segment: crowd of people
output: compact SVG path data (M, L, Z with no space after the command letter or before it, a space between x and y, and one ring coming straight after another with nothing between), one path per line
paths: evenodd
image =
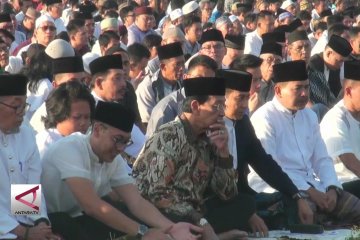
M286 228L293 224L319 224L330 229L360 225L360 1L356 0L120 0L11 0L0 2L0 239L43 240L92 240L133 238L148 240L218 240L246 239L250 235L266 237L270 230ZM16 215L12 213L12 184L42 184L40 212L34 215Z

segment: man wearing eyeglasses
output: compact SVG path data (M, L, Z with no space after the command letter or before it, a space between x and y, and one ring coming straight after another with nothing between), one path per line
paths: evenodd
M1 74L0 77L0 169L0 224L0 239L7 239L17 238L22 239L37 239L41 240L50 239L59 239L53 235L47 215L45 204L41 204L40 211L40 215L24 216L17 216L12 214L10 210L10 198L11 194L10 189L11 184L40 184L41 163L33 132L30 128L22 124L25 112L28 106L26 103L27 79L24 75L7 75Z
M131 143L131 130L134 124L135 116L132 110L117 103L99 101L96 107L94 120L91 133L87 135L76 133L60 140L50 147L43 157L43 168L47 170L43 172L42 181L45 196L48 201L48 211L54 227L65 239L80 239L97 240L109 238L109 233L119 235L127 234L145 240L162 240L175 238L180 240L185 239L196 240L190 230L197 232L201 230L195 226L184 223L175 224L166 218L151 204L141 197L131 177L127 173L124 160L118 155ZM109 193L112 189L122 201L105 200L101 198Z
M163 125L148 139L133 168L133 173L142 196L149 200L162 212L172 220L190 222L198 225L203 228L203 239L210 240L217 240L219 234L226 239L240 239L247 234L239 230L245 225L242 216L246 215L247 219L254 210L253 205L247 205L248 200L244 199L240 200L236 197L237 193L235 172L233 168L232 157L229 153L227 144L228 136L223 120L224 112L224 96L225 90L224 79L213 77L197 77L189 78L183 82L186 97L182 106L182 112L175 120ZM234 211L243 204L250 207L238 211L243 211L241 218ZM225 199L230 204L223 204ZM232 238L225 238L232 234Z
M298 60L304 60L308 65L309 59L310 61L311 47L311 43L305 31L294 31L288 35L288 45L287 52L288 50L288 55L293 61Z
M274 65L282 62L282 47L280 44L273 42L264 43L261 48L260 57L263 61L260 67L261 72L262 76L262 80L260 86L260 94L259 98L260 102L260 106L265 103L272 100L274 96L274 90L273 86L274 86L272 79L273 79L273 67Z

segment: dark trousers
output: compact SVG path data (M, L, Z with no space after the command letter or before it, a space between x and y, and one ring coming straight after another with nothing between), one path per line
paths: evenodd
M360 199L360 180L356 180L348 182L342 184L344 190L354 195L358 198Z
M255 201L252 197L248 195L241 194L228 201L224 201L216 197L213 197L205 202L206 214L205 212L204 218L206 218L216 233L220 233L228 231L235 229L241 229L243 230L248 229L248 224L249 218L256 212L255 205ZM189 216L179 216L179 215L162 212L167 218L174 222L188 222L196 225L197 223Z
M108 226L94 218L83 213L83 215L78 217L72 218L68 214L59 212L61 213L52 213L48 215L50 221L52 225L53 232L62 236L66 240L98 240L111 239L110 236L115 237L119 237L125 234ZM141 223L137 218L132 215L125 205L120 202L111 201L107 196L102 198L104 200L127 216Z

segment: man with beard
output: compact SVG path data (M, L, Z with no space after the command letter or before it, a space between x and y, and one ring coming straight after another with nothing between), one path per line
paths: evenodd
M360 203L359 199L349 193L342 190L341 183L338 181L332 160L328 154L324 142L321 138L317 116L312 110L305 107L309 100L309 82L305 62L301 60L283 63L274 65L275 96L273 100L267 103L256 111L251 118L256 134L265 150L278 164L287 175L288 175L300 192L297 198L304 198L308 203L314 214L315 220L309 221L308 223L315 221L319 224L326 224L328 221L331 224L358 224L360 221ZM258 191L263 191L265 188L265 183L254 174L249 181L251 187ZM253 187L257 182L257 188Z
M176 42L165 45L159 46L157 49L160 62L160 68L153 76L147 75L144 79L138 86L136 90L137 98L138 105L141 117L143 123L148 123L152 110L159 101L163 98L168 95L172 92L178 90L181 86L181 81L183 76L184 66L185 59L184 58L182 48L180 42Z
M23 216L12 215L10 207L11 184L40 184L41 166L40 156L37 148L33 131L28 127L22 124L25 113L29 105L26 103L27 79L24 75L16 75L0 74L0 135L1 139L0 150L0 174L1 178L0 183L0 239L11 239L15 238L26 239L59 239L53 235L47 215L47 212L44 201L41 203L39 215Z

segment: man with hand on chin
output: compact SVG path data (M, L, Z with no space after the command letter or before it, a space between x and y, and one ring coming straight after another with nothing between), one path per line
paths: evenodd
M225 90L224 79L213 77L197 77L184 80L185 99L183 103L182 112L174 121L162 125L147 141L133 167L133 173L142 196L150 201L166 216L175 221L183 221L197 224L203 228L202 238L207 240L243 238L247 236L245 232L238 230L246 226L249 217L254 213L255 207L251 199L241 199L237 198L236 173L233 167L233 161L228 149L228 135L223 121L224 111L224 98ZM245 204L248 208L242 208Z

